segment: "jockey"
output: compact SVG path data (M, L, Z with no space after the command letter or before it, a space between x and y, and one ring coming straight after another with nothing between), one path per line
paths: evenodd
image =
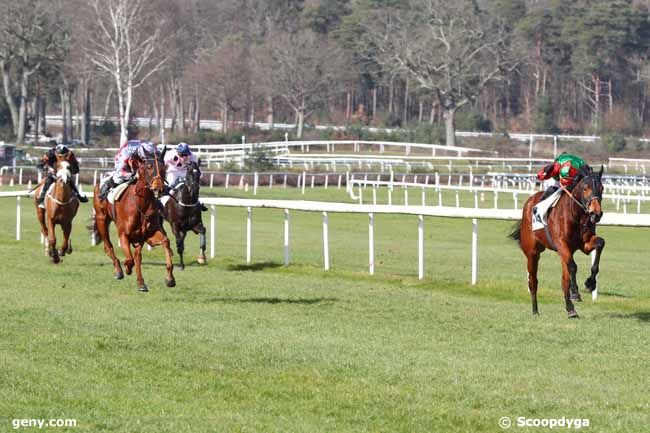
M544 193L541 200L545 199L558 190L560 186L564 187L570 191L577 180L581 170L587 165L584 160L577 156L564 152L556 158L553 163L547 165L538 172L537 179L541 181L547 180L552 178L554 182Z
M53 182L56 180L54 176L57 162L57 155L66 159L69 163L70 170L72 174L79 174L79 164L73 152L69 150L69 148L63 144L59 144L47 151L36 166L45 173L46 179L37 201L39 207L44 208L44 200L48 190ZM71 188L76 195L79 201L84 203L89 201L86 196L80 194L74 182L71 182Z
M166 152L164 160L166 167L166 180L168 184L169 192L169 196L174 196L176 191L175 187L178 185L180 179L184 178L187 174L187 166L191 163L195 163L198 167L200 178L200 170L198 158L192 153L187 143L182 142L177 145L176 149L173 149ZM198 204L202 211L207 211L207 207L201 203Z
M142 141L136 139L129 140L121 146L115 157L115 170L107 176L101 186L99 198L105 200L110 190L125 182L131 181L135 174L132 166L132 162L135 157L143 159L158 152L155 145L148 141Z

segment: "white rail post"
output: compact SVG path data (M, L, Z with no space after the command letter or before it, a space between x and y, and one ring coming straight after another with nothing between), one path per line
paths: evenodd
M421 196L421 204L422 206L426 206L426 198L425 189L426 188L422 187Z
M302 193L304 196L305 192L306 176L306 172L303 172L302 177Z
M498 191L495 190L494 193L494 208L497 209L498 209Z
M20 168L19 173L18 184L21 185L22 185L23 179L23 168Z
M377 185L375 184L372 189L373 205L377 205Z
M329 246L328 225L328 216L327 212L323 212L323 248L324 268L326 271L330 269Z
M392 186L389 186L388 189L388 205L392 205Z
M598 292L597 285L592 292L591 294L592 296L592 301L596 301L598 297ZM591 254L591 259L592 267L594 264L596 259L596 255L597 253L595 249Z
M455 199L457 209L459 206L460 208L460 202L459 193L457 190L455 194Z
M254 172L254 182L253 191L253 195L255 195L257 194L258 180L258 172Z
M289 265L290 261L290 219L289 210L285 208L284 213L284 264L285 266Z
M338 182L337 189L341 189L341 184L342 176L340 173L338 176Z
M472 221L473 228L472 235L472 265L471 284L475 286L477 281L478 265L478 223L476 217Z
M374 214L369 212L369 232L368 230L369 236L369 274L374 276L375 268L375 263L374 230Z
M21 240L21 197L17 195L16 210L16 240L19 241Z
M421 281L424 277L424 219L423 215L419 215L418 218L418 277Z
M554 160L555 159L557 155L557 151L558 139L557 135L554 135L553 155Z
M271 173L269 179L269 189L272 189L273 185L273 179L274 181L273 174L274 173Z
M408 206L408 189L406 186L404 189L404 205L407 206Z
M247 213L246 236L246 263L250 265L252 258L252 211L251 207L247 207Z
M328 189L329 179L329 174L325 174L324 187L326 189Z
M211 173L210 176L210 188L212 189L214 185L214 173Z
M215 252L216 232L216 209L215 205L211 205L210 208L211 211L210 216L210 256L212 260L215 256Z

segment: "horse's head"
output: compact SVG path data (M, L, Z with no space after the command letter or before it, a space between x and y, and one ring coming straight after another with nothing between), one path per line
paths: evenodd
M56 167L56 179L57 183L60 182L64 184L67 184L71 182L72 176L70 168L70 163L66 160L58 160Z
M603 172L603 165L600 170L597 174L589 167L583 171L581 180L576 187L574 194L581 204L588 215L592 223L598 223L602 217L603 213L601 205L603 192L602 176Z
M198 197L200 187L200 183L201 173L198 164L195 162L191 162L187 164L187 169L185 179L185 184L189 191L192 200L196 200Z
M145 183L147 188L151 190L157 198L162 193L164 186L165 166L160 154L156 152L156 153L148 155L139 155L135 160L135 164L137 168L138 178L143 180Z

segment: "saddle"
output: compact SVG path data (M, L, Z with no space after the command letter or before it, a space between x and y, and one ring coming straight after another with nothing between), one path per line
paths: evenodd
M119 200L124 192L127 188L132 182L131 181L127 181L120 184L116 187L110 190L107 196L107 200L114 206L115 202Z
M558 190L551 194L550 196L543 200L533 207L532 212L532 231L543 229L547 226L547 219L549 211L556 205L563 192L562 188Z

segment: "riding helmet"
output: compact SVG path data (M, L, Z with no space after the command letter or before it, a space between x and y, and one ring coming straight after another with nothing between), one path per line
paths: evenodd
M176 150L177 153L182 156L186 156L190 154L190 149L188 144L184 142L182 142L178 144Z
M66 155L69 151L68 147L66 145L62 144L58 144L55 149L57 154L62 155Z

